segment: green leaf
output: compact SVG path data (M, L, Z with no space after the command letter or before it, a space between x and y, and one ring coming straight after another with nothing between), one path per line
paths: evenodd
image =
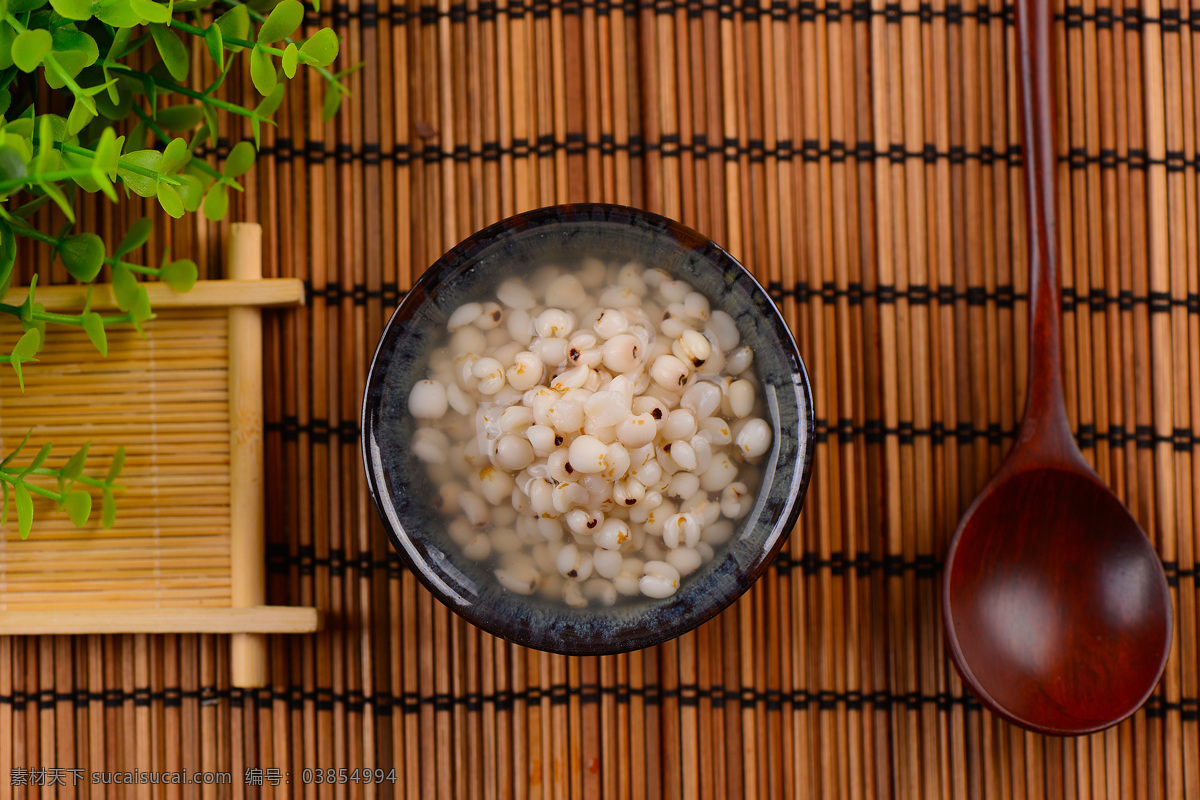
M139 285L131 270L121 265L115 265L112 271L113 293L118 307L121 311L129 312L137 301Z
M32 164L32 171L35 175L51 171L51 162L55 155L56 151L54 147L55 138L53 135L52 124L48 115L44 115L39 119L38 130L38 148Z
M19 313L20 319L24 322L32 321L32 315L34 307L38 275L35 273L31 279L26 298L22 304Z
M30 318L22 318L20 323L24 331L36 330L41 337L41 341L45 342L45 337L46 321L36 319ZM32 309L32 313L39 314L45 312L45 306L41 303L34 303Z
M212 23L205 31L204 37L206 46L209 54L212 59L222 71L225 67L224 52L224 38L220 26Z
M51 89L60 90L68 86L69 81L77 77L86 64L86 55L77 51L70 51L54 54L56 68L47 68L42 71L46 83ZM76 93L77 97L86 97L86 93ZM92 101L89 96L86 101L92 105ZM73 87L68 91L75 92ZM48 59L45 66L49 67Z
M34 112L31 104L21 117L8 123L5 127L5 131L6 141L12 146L14 138L23 141L33 135L35 127Z
M53 447L52 443L46 441L42 446L31 461L19 475L18 478L23 479L42 466L50 455Z
M126 81L118 79L108 87L106 94L96 97L97 111L106 118L113 121L122 121L131 115L133 100L133 93L128 89Z
M89 282L95 279L103 264L105 253L105 247L101 237L93 233L85 233L67 237L57 247L59 256L67 270L73 277L82 282Z
M76 490L68 493L64 500L64 506L70 520L78 528L82 528L87 522L91 512L92 501L89 493L82 490Z
M106 530L111 529L115 523L116 517L116 509L115 502L112 491L106 488L102 494L102 528Z
M107 358L107 340L105 327L100 315L93 311L89 311L81 315L81 323L85 332L102 357Z
M172 217L176 219L181 218L184 213L183 201L175 187L165 183L160 183L157 188L157 198L162 208Z
M180 185L176 188L180 195L185 211L193 213L199 210L203 202L205 187L199 176L189 173L177 175Z
M209 141L215 144L219 133L219 122L215 108L211 105L207 103L202 105L207 133Z
M73 207L71 203L63 192L56 184L45 181L38 181L38 188L57 205L70 222L74 223L75 219Z
M245 174L253 167L256 157L256 152L252 144L247 141L242 141L234 145L226 159L224 167L224 176L231 178L236 178Z
M0 116L6 115L11 105L11 92L7 89L0 89ZM4 45L0 44L0 48Z
M242 5L236 5L216 19L214 24L221 30L223 39L227 42L234 39L246 40L249 34L251 25L248 9ZM234 52L243 49L241 46L229 44L227 48Z
M251 52L250 63L250 69L252 81L257 91L263 96L270 95L277 85L278 77L274 66L268 53L257 45Z
M27 444L32 435L32 428L30 428L23 439L0 463L0 468L5 467L15 459Z
M141 167L155 173L162 173L162 152L151 148L143 150L132 150L122 157L118 168L130 166Z
M283 72L288 79L294 78L297 69L298 57L299 51L295 43L289 43L285 49L284 53L281 60Z
M7 180L16 180L25 178L28 174L26 160L18 150L5 144L0 146L0 178Z
M299 27L303 21L304 13L303 4L297 0L281 0L270 13L259 29L257 40L259 44L268 44L291 36Z
M13 66L11 47L13 41L19 33L9 25L5 24L0 24L0 69L5 70Z
M139 283L137 287L137 291L135 300L129 311L131 318L131 323L140 335L145 335L142 327L142 323L153 318L149 297L146 288L143 284Z
M171 289L178 293L187 293L194 285L198 276L198 268L194 261L187 259L172 261L162 267L158 279L168 284Z
M13 372L17 374L17 383L20 384L20 391L25 391L24 373L21 366L27 361L37 361L36 357L21 355L17 354L16 348L13 348L13 353L8 360ZM22 326L25 331L22 336L29 336L31 333L37 337L37 342L40 343L43 335L41 327L33 321L28 321L22 320ZM17 344L20 344L19 338Z
M160 63L151 67L150 72L155 74L148 73L140 77L141 90L146 97L152 112L157 107L158 87L158 82L160 79L165 81L169 76L164 66Z
M43 29L28 29L17 35L13 42L11 54L14 64L23 72L29 73L36 69L50 51L52 46L52 38L50 33Z
M22 362L36 360L33 356L41 346L42 335L37 328L29 328L22 336L14 347L11 354L10 363L18 378L19 386L24 392Z
M9 487L8 483L0 483L0 488L3 494L3 503L0 507L0 529L7 525L10 496Z
M94 160L91 156L72 153L63 153L65 167L74 170L87 170L86 174L73 175L74 182L85 191L92 193L99 191L103 188L96 176L107 183L107 178L96 166Z
M161 170L165 173L172 174L176 172L191 159L191 154L188 149L186 140L179 138L175 138L164 148L160 165Z
M8 12L14 14L21 14L27 11L33 11L40 8L46 4L47 0L8 0Z
M83 68L95 64L99 57L99 49L95 40L91 35L79 30L73 24L56 28L52 33L53 47L56 58L61 66L74 76Z
M91 18L92 14L92 5L91 0L50 0L50 4L59 15L67 19L82 21Z
M6 296L11 285L16 253L16 237L8 223L0 219L0 301Z
M14 346L11 355L15 358L24 361L32 359L40 349L42 341L40 333L33 329L25 332ZM30 304L30 310L32 310L32 304Z
M310 59L317 66L325 67L331 64L336 58L339 52L339 43L337 35L332 29L323 28L306 41L300 48L300 53Z
M108 49L105 61L107 63L114 63L123 58L127 48L132 38L133 32L132 27L125 27L115 31ZM115 0L114 4L121 2L123 0Z
M190 131L203 122L204 118L204 110L201 105L193 104L186 104L162 108L157 111L154 118L157 125L170 132L179 132Z
M118 174L126 186L132 191L142 197L152 197L156 195L158 183L156 178L146 176L125 167L125 163L142 167L156 173L161 172L162 155L159 151L150 149L127 152L121 160L122 164L118 168Z
M326 89L322 107L322 120L327 122L333 119L337 114L340 108L342 101L342 94L331 86Z
M112 201L117 202L117 197L112 181L116 174L116 170L119 154L120 143L111 127L105 127L96 145L91 161L91 177L93 181Z
M218 221L223 219L228 210L228 195L225 187L220 184L216 184L210 189L205 198L203 206L203 212L206 218L212 221Z
M110 463L110 466L105 478L105 483L111 487L122 471L126 458L126 452L124 446L119 446L115 452Z
M284 98L286 87L280 83L272 93L263 99L255 109L255 113L267 117L272 116L281 104Z
M147 130L143 123L137 122L130 131L126 138L126 144L131 152L145 149Z
M0 136L0 144L16 151L18 155L27 164L32 158L32 147L27 134L18 135L13 131L24 121L19 119L7 124Z
M148 218L143 217L133 223L114 251L114 258L118 259L129 253L143 246L148 239L153 229L153 222Z
M84 444L76 453L72 455L60 470L60 474L66 481L71 482L75 480L81 475L87 458L90 445L90 441Z
M61 90L68 86L67 78L75 79L84 67L84 57L76 51L71 51L67 53L55 54L54 57L58 64L59 69L47 69L43 71L47 85L52 89ZM89 97L86 102L92 102ZM78 97L87 95L75 95Z
M175 33L164 25L155 24L150 26L150 31L163 63L172 77L179 82L184 82L188 76L190 61L188 50Z
M152 0L129 0L132 10L144 21L150 23L167 23L171 18L171 11L167 6L158 4Z
M163 156L161 152L152 148L132 150L123 154L119 167L136 166L157 173L161 173Z
M27 539L31 531L33 516L33 506L29 491L23 483L17 483L14 487L14 491L19 533L21 539Z
M72 136L77 135L93 119L98 115L95 112L88 108L88 104L80 97L76 97L70 113L68 117L68 133Z
M131 0L115 0L109 4L101 4L96 13L96 17L106 24L118 29L127 30L141 24L142 18L134 8Z

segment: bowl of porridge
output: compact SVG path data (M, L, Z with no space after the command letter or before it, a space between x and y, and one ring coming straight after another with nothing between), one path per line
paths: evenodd
M385 327L368 374L362 416L362 449L369 487L384 527L399 555L434 596L475 625L521 645L564 654L607 654L648 647L691 630L729 606L760 577L797 523L812 466L813 414L808 377L793 337L777 309L752 275L718 245L677 222L635 208L577 203L523 213L479 231L441 257L409 290Z

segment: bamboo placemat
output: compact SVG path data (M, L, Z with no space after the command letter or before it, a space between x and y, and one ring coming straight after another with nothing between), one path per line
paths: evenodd
M269 602L323 608L327 630L315 636L273 638L270 690L230 690L227 641L208 635L0 639L0 798L8 798L11 768L230 771L233 789L139 787L127 797L254 796L246 769L279 770L292 796L446 798L702 797L1200 798L1196 556L1200 511L1200 202L1197 197L1200 17L1177 2L1056 4L1067 400L1083 451L1150 533L1165 562L1176 610L1176 639L1163 683L1142 712L1112 731L1082 739L1040 738L997 721L963 690L945 654L937 600L942 556L959 515L1010 446L1025 386L1026 281L1012 10L997 2L676 2L470 0L398 3L324 3L318 19L344 36L338 67L364 63L340 116L321 124L322 85L309 75L296 84L230 217L264 224L268 274L305 279L307 307L266 317ZM740 603L700 630L653 650L600 659L571 659L522 650L478 632L431 599L391 553L366 497L358 450L358 410L367 363L386 317L415 277L449 246L488 223L523 209L579 199L630 203L677 218L728 246L767 286L793 327L813 378L819 439L805 514L779 561ZM164 227L149 246L193 254L215 278L226 224ZM304 768L394 769L394 785L304 786ZM136 211L102 204L82 216L89 229L118 233ZM253 99L247 75L233 74L223 91ZM229 128L217 155L250 132ZM24 261L63 277L32 249Z
M230 548L230 445L228 315L226 308L176 311L152 323L152 336L143 339L130 327L113 331L107 357L100 360L82 328L53 330L25 378L24 393L16 380L0 381L0 449L10 452L31 432L26 459L46 441L53 441L63 459L87 443L93 463L108 464L119 442L128 454L120 477L120 524L104 531L98 523L99 497L92 523L79 530L45 497L35 499L36 533L22 542L13 523L0 536L0 613L31 610L106 608L118 615L132 608L171 608L231 605ZM0 326L0 341L15 341L22 333L19 322L6 318ZM89 476L104 472L92 467Z

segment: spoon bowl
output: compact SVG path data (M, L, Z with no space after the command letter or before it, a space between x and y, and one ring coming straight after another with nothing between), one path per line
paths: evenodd
M1073 468L1049 466L1017 472L994 483L965 516L948 558L945 597L950 645L963 678L988 707L1024 727L1055 734L1080 734L1102 729L1132 714L1152 692L1164 667L1168 650L1171 611L1168 592L1156 554L1127 510L1096 477Z

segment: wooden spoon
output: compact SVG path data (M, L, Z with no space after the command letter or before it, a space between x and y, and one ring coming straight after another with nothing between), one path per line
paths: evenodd
M965 682L987 707L1016 724L1045 734L1078 735L1110 727L1134 713L1152 692L1162 674L1170 648L1172 615L1167 584L1159 557L1131 515L1091 469L1076 446L1066 414L1061 377L1060 330L1061 295L1056 207L1051 13L1049 0L1016 0L1030 255L1030 376L1025 411L1012 452L960 522L947 556L943 592L944 621L952 657Z

